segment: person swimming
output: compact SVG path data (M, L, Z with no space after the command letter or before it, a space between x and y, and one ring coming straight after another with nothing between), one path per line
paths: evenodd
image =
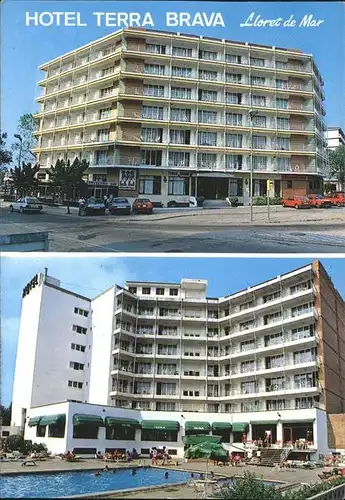
M164 479L168 479L169 477L169 473L167 472L165 472L164 477Z
M100 476L101 475L100 471L96 471L94 475L96 476Z
M133 476L137 475L136 474L136 469L132 469L131 474Z

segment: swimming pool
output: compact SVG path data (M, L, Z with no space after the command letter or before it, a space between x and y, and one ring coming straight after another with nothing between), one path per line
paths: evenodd
M26 473L14 475L5 475L1 477L1 494L2 498L26 498L31 497L44 498L53 498L92 493L152 486L180 483L188 480L190 474L186 472L171 470L168 471L168 479L163 478L167 469L156 469L149 467L137 468L134 476L133 469L117 469L115 474L111 468L108 472L101 472L101 476L95 476L95 471L90 470L67 472L43 473Z

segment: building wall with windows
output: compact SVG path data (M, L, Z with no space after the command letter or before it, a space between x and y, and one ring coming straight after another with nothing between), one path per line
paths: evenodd
M156 201L189 201L190 196L213 198L238 197L247 204L249 200L249 172L253 168L255 184L253 191L257 196L266 194L266 179L276 180L270 196L284 194L284 181L291 179L292 189L310 191L310 181L318 181L320 192L326 165L325 116L323 81L311 55L297 50L216 39L192 35L145 30L125 29L102 38L39 66L45 77L38 82L43 94L36 99L42 109L35 115L40 125L37 130L38 146L33 150L43 170L39 175L44 185L47 168L58 159L84 158L91 163L87 174L91 189L98 195L117 186L120 195L134 198L142 194Z

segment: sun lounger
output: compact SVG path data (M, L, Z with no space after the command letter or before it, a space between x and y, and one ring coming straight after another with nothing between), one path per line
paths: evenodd
M24 460L21 464L23 466L36 466L36 462L32 459L26 459L28 460Z

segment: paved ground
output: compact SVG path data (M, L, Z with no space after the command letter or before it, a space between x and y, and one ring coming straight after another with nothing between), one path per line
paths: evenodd
M279 481L290 484L305 483L315 482L319 479L317 475L321 470L304 470L294 469L290 471L284 471L278 472L273 468L255 466L229 467L214 466L210 465L208 469L216 474L230 477L243 475L245 471L249 471L266 480ZM85 459L71 464L56 458L37 462L37 467L22 467L20 463L13 462L1 463L1 474L12 473L35 473L39 471L44 471L79 470L103 468L103 462L92 459ZM135 493L117 494L112 496L118 498L197 498L196 494L193 488L189 486L171 486L162 489L142 491ZM180 470L184 470L196 472L205 472L206 468L206 461L192 461L186 464L182 458L178 467L172 467ZM110 469L114 467L127 467L127 464L118 463L114 464L108 464ZM150 460L147 459L138 461L138 465L151 465Z
M43 231L49 231L50 251L81 252L158 252L227 253L341 253L345 251L345 208L334 208L327 210L304 210L284 209L280 207L271 207L270 221L267 220L267 207L254 207L254 221L249 223L249 207L219 209L158 211L152 215L120 216L78 217L76 209L72 209L72 213L67 216L65 208L45 207L43 214L29 214L9 213L7 203L0 208L1 226L1 234L6 234Z

